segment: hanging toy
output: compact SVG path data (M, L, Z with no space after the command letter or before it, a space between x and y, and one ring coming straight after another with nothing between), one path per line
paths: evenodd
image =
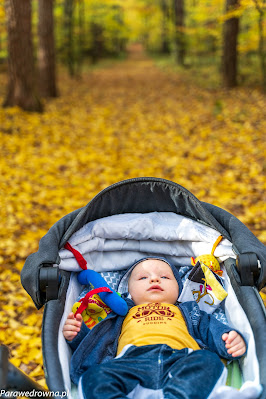
M199 261L203 263L208 267L215 273L220 276L222 276L223 272L220 268L220 265L217 259L214 255L214 252L219 243L222 241L223 237L224 236L219 236L215 242L212 249L211 254L201 255L194 259L192 256L191 261L192 266L195 266L197 263Z
M91 329L97 324L105 318L112 311L100 298L98 294L93 294L93 291L89 291L86 295L73 305L72 310L76 318L76 314L81 314L84 322L89 329Z
M93 295L98 294L100 298L104 303L109 308L113 311L119 315L124 316L128 313L128 307L126 301L117 293L113 290L109 286L101 275L93 270L87 269L87 262L81 253L73 247L72 247L68 241L63 247L71 252L72 252L78 264L82 270L78 275L78 282L83 285L90 285L92 289L82 300L75 313L75 315L78 313L82 314L82 313L88 306L90 299Z
M113 290L109 286L101 275L93 270L88 269L81 271L78 275L78 280L80 284L85 285L89 284L93 287L93 291L91 291L91 295L94 294L98 294L101 300L110 308L119 315L124 316L128 313L128 307L126 301L117 293Z

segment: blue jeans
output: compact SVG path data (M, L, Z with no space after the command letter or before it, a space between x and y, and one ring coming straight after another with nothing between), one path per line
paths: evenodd
M224 366L219 357L214 353L207 350L199 350L189 353L188 349L177 350L173 349L166 345L150 345L141 347L131 346L122 357L114 359L105 363L92 367L85 372L82 377L82 390L85 399L119 399L124 398L137 387L141 389L139 385L144 388L155 391L145 391L151 394L150 398L185 399L204 399L209 396L219 379L223 379L224 384ZM142 397L139 392L137 398Z

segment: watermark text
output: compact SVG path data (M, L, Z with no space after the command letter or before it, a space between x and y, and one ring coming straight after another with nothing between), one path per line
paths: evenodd
M61 398L68 397L69 390L63 392L57 391L39 391L34 389L30 391L7 391L1 388L0 393L0 397L7 398L17 398L21 397L32 398L50 398Z

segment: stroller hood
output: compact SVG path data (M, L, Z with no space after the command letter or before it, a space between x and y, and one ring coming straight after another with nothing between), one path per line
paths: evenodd
M252 233L249 229L234 216L222 209L210 204L199 201L193 194L178 184L160 178L137 178L117 183L105 189L90 201L86 206L67 215L57 222L40 241L39 250L27 258L21 274L22 285L32 298L37 308L41 308L45 301L40 291L39 278L39 272L41 267L60 263L59 251L67 242L72 235L87 223L94 220L117 214L132 213L167 212L172 212L200 222L216 230L233 244L233 248L236 254L255 253L260 262L261 272L256 284L260 288L266 284L266 248ZM64 280L68 278L63 271L61 285L64 286Z

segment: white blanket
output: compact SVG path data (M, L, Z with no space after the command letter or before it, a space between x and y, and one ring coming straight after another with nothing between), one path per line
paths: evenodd
M96 220L85 225L70 238L69 243L84 256L87 262L88 268L101 272L125 269L138 260L147 256L162 256L175 266L190 265L191 261L191 256L196 257L203 254L209 254L215 241L221 233L201 223L177 214L168 212L154 212L146 214L120 214ZM59 268L70 271L79 271L80 269L72 253L63 248L59 253L61 260ZM217 247L215 254L220 262L229 257L235 257L232 248L232 244L225 238Z

